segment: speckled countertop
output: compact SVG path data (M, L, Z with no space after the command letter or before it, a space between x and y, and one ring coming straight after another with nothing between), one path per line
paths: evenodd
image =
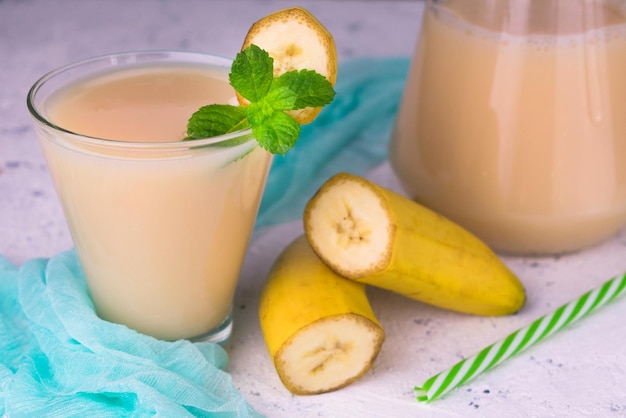
M287 392L277 378L264 347L256 312L262 277L281 249L302 230L299 222L278 226L254 237L243 270L237 300L236 325L230 349L229 371L236 385L256 410L270 417L608 417L626 416L626 300L616 302L428 406L416 402L412 388L430 377L613 276L626 271L626 233L622 233L610 241L577 254L553 258L503 258L525 283L529 302L521 314L506 318L478 318L441 311L383 291L371 290L371 302L386 331L388 337L372 370L357 383L336 392L318 396L296 397ZM174 49L197 50L232 56L251 22L272 11L296 3L291 1L261 0L185 0L0 0L0 201L0 253L18 265L30 258L51 256L71 246L71 240L26 109L25 98L29 86L46 71L89 56L129 49ZM419 1L302 1L298 3L312 10L335 36L340 62L356 57L410 56L417 36L422 5ZM386 163L368 175L373 181L400 190L389 167Z

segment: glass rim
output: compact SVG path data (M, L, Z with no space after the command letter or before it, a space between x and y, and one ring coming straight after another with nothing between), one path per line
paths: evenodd
M181 140L162 142L151 142L125 141L91 136L64 128L55 124L42 114L39 107L35 102L35 98L40 89L48 82L54 78L74 69L101 61L110 61L109 68L119 67L141 63L150 64L148 63L166 62L168 58L170 62L182 62L182 57L202 57L215 60L219 60L221 64L232 64L233 59L220 55L200 52L169 49L156 49L152 50L133 50L102 54L83 59L52 69L36 80L29 90L27 96L27 107L34 120L49 128L67 135L71 135L74 140L93 145L118 148L147 149L165 149L187 147L200 147L222 143L232 139L247 136L253 139L251 127L221 135L211 137L189 140ZM117 63L115 61L123 57L140 57L160 56L161 59Z

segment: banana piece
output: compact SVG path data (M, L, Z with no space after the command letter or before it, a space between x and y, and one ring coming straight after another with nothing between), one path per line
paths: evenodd
M315 252L337 274L364 283L386 289L429 304L463 313L494 316L511 314L521 309L525 302L525 292L522 284L486 244L457 224L403 196L355 175L339 173L328 180L308 202L304 214L304 225L306 236Z
M277 259L271 269L261 294L259 310L260 324L268 350L281 381L290 392L299 395L319 394L339 389L357 380L369 370L378 354L384 339L384 332L369 304L365 291L365 285L338 276L322 263L312 250L303 234L290 243Z
M337 74L337 55L334 40L330 32L309 12L300 6L277 11L262 18L254 23L250 28L243 42L242 51L252 43L267 51L274 60L274 76L276 77L288 71L306 69L315 71L325 77L334 86ZM287 112L302 124L310 123L320 111L322 107L312 108L311 107ZM237 94L240 104L247 105L247 100Z

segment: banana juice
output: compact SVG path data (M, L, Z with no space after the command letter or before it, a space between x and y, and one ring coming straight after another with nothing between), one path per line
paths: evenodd
M241 265L256 215L272 155L260 148L252 137L236 146L215 146L205 140L179 142L184 138L187 120L200 106L212 103L228 103L235 95L227 80L228 66L164 63L156 65L135 65L109 70L74 82L52 94L43 105L49 122L63 129L52 132L44 126L39 128L42 146L63 207L97 312L103 318L167 340L200 336L219 326L228 318Z

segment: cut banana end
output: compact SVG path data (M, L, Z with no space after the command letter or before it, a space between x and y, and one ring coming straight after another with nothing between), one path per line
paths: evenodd
M396 224L391 217L391 211L383 196L365 180L355 176L338 175L324 185L311 200L306 208L304 220L310 243L321 258L337 273L348 278L357 279L370 273L384 269L391 260Z
M242 50L253 44L268 52L274 60L274 76L276 77L288 71L306 69L315 71L326 78L334 86L337 74L337 55L334 40L330 32L309 12L305 9L300 7L293 7L275 12L260 19L251 26L244 40ZM322 108L306 108L288 112L301 124L311 123ZM237 94L238 99L242 105L248 105L247 100Z
M259 310L260 323L267 347L278 374L285 387L294 394L307 395L329 392L346 386L363 376L371 367L381 348L384 338L384 332L369 304L365 291L365 285L340 277L327 267L314 253L304 236L300 236L283 251L271 269L261 295Z
M279 349L275 356L275 366L286 387L295 394L317 394L333 391L346 386L355 381L368 371L379 348L382 341L381 333L370 321L356 314L346 313L323 318L301 329Z
M306 205L304 216L304 226L307 238L317 255L336 273L357 281L386 289L435 306L460 312L482 315L506 315L519 311L525 302L525 291L520 281L486 244L457 224L403 196L355 175L340 173L328 180Z

